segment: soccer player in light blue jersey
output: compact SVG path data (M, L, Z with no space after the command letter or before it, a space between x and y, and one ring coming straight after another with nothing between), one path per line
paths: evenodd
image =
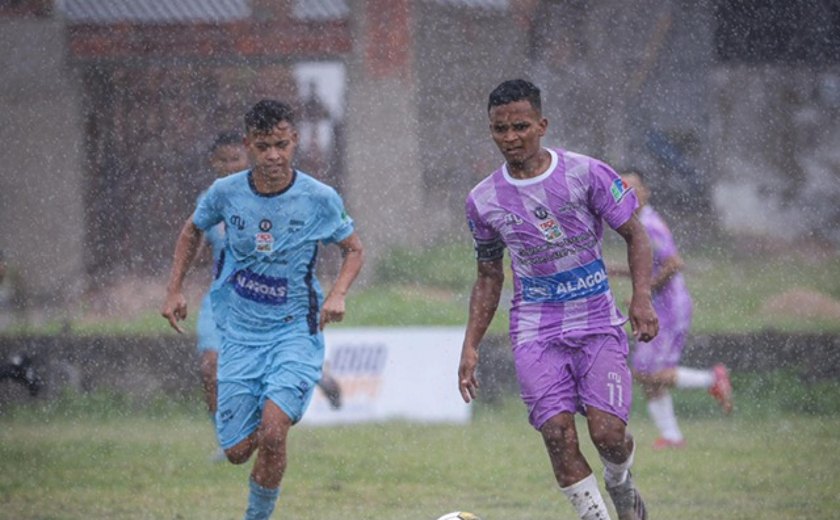
M217 436L230 462L241 465L257 452L250 476L248 505L245 520L268 519L275 506L287 461L286 440L289 429L302 418L321 374L324 357L323 329L326 324L342 320L345 313L345 296L363 264L363 246L337 192L292 166L298 139L290 106L276 100L262 100L245 115L245 143L253 168L215 181L183 227L176 244L174 259L162 313L174 329L183 332L178 322L186 318L187 308L182 285L204 232L223 221L226 227L225 248L211 292L214 316L223 334L218 364L218 408L216 418ZM329 294L324 298L314 271L319 244L337 244L343 254L341 268Z
M199 367L203 393L208 410L214 420L217 408L217 391L216 378L218 351L221 345L221 339L213 316L211 299L209 290L202 300L198 315L196 331L200 363ZM211 169L218 179L234 173L245 170L248 166L247 152L244 145L242 132L228 131L217 134L209 150L209 162ZM224 224L220 223L208 230L204 235L205 244L211 249L214 269L218 267L223 254L225 239ZM226 459L221 450L213 458L216 462ZM206 191L200 195L199 200L205 196Z

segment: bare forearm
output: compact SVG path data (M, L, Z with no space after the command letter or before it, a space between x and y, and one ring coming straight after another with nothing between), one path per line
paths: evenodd
M196 255L201 243L202 232L189 220L183 227L179 235L176 245L171 272L167 286L167 291L171 293L182 291L183 282Z
M479 277L476 281L471 292L468 323L463 346L477 349L492 321L499 304L503 280L489 277Z
M625 235L627 246L628 264L632 282L633 296L651 296L652 252L647 234L638 232L629 235Z
M342 255L342 263L337 277L330 292L338 295L345 296L361 270L364 263L364 252L362 244L359 238L355 234L339 244Z

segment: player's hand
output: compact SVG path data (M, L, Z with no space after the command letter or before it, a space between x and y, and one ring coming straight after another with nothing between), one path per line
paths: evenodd
M658 333L659 326L658 317L653 307L650 296L636 296L635 293L631 300L629 310L629 317L634 336L638 341L647 342L651 341Z
M476 398L479 385L476 375L476 369L479 357L477 349L472 347L464 346L462 351L458 374L459 384L459 389L463 399L467 404Z
M331 293L326 299L321 310L319 324L320 330L324 330L325 326L329 323L342 321L345 314L345 301L343 297L332 294Z
M187 303L183 293L178 293L168 294L161 311L161 315L168 320L171 327L179 333L183 333L184 331L177 322L186 319L187 315Z

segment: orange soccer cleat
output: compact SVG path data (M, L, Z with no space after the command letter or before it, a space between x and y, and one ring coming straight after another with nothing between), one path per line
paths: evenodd
M716 364L713 368L715 379L714 383L709 389L709 394L717 400L725 414L730 414L733 408L732 395L732 388L728 369L722 364Z

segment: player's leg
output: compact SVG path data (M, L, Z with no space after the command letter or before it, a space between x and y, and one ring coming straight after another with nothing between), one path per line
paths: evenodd
M627 337L622 327L614 327L597 334L591 334L581 339L586 343L574 365L580 397L586 408L586 415L590 437L596 448L605 467L604 476L605 483L620 520L642 520L646 518L645 506L630 474L634 458L635 444L626 427L632 402L632 378L627 362L628 346Z
M200 357L199 370L202 387L202 392L211 420L215 422L218 396L217 381L218 350L221 345L221 339L214 320L209 295L206 295L202 302L197 321L197 346ZM225 453L219 448L211 459L219 463L225 459Z
M562 491L570 501L580 518L584 520L605 519L609 518L606 505L601 495L596 478L590 466L581 452L573 413L564 412L556 415L548 420L540 429L552 466L556 480Z
M208 411L211 415L215 415L217 408L217 383L216 378L218 359L218 352L212 348L201 351L200 372L203 394Z
M634 462L635 448L635 442L631 434L627 431L625 421L611 413L591 407L587 407L587 420L591 439L595 445L605 469L604 474L605 485L615 507L619 520L645 520L647 516L645 504L633 480L630 470Z
M326 364L325 364L322 372L322 376L318 383L319 387L329 402L330 406L334 409L339 409L341 406L341 388L337 379L333 377Z
M248 506L245 516L245 520L260 520L267 519L271 516L280 492L280 484L285 471L287 462L286 443L288 432L292 425L292 421L272 400L267 400L264 405L261 422L257 435L257 455L250 477Z
M290 427L301 419L311 400L317 383L321 376L321 368L323 361L323 339L321 335L305 335L288 336L278 344L271 347L264 363L262 416L256 439L257 453L249 484L250 489L248 509L245 520L260 520L269 518L274 509L278 497L287 461L286 441Z
M578 404L575 382L570 370L572 352L558 344L546 341L534 341L517 344L514 349L514 357L522 398L529 411L529 422L542 434L557 482L581 519L609 519L606 506L598 488L597 480L580 450L574 419Z

